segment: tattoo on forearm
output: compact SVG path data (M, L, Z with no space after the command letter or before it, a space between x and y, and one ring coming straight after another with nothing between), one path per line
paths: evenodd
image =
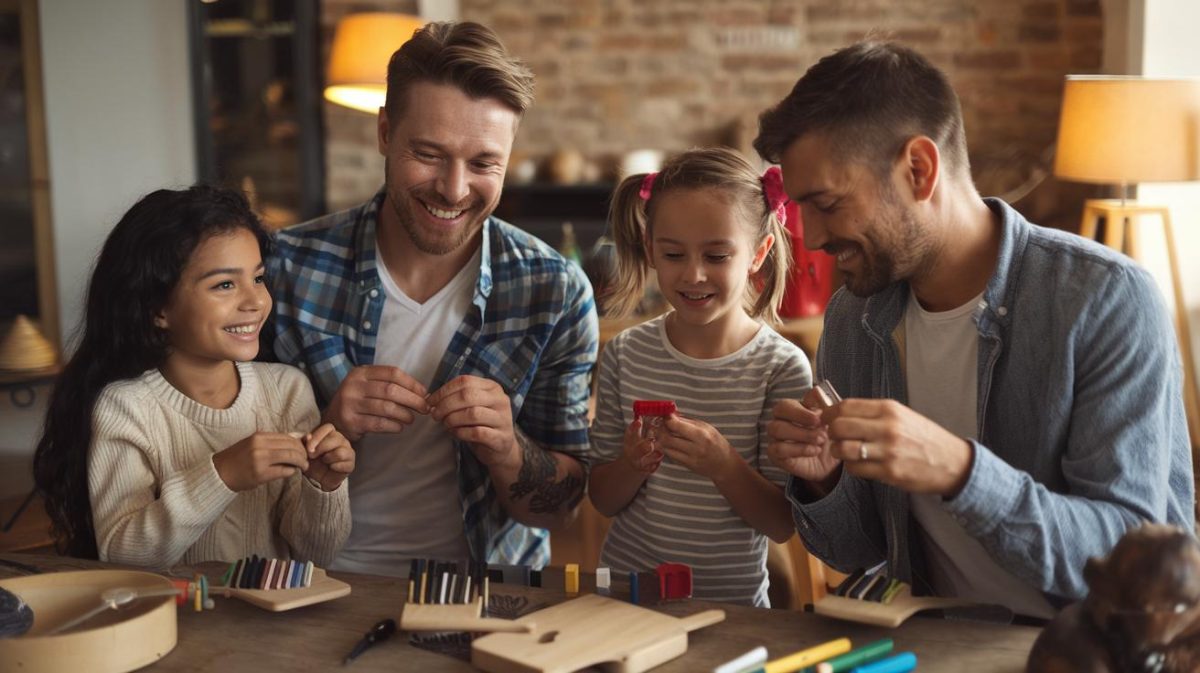
M541 514L551 514L559 512L565 504L568 509L572 509L581 502L583 495L583 481L578 476L568 473L561 481L555 481L557 470L557 463L552 453L524 437L520 432L515 435L522 451L523 463L516 480L510 487L510 495L513 500L519 500L533 494L530 504L530 513Z

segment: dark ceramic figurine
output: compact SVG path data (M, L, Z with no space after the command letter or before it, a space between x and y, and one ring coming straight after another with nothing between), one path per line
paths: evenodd
M1200 670L1200 544L1186 531L1166 525L1145 525L1126 534L1105 559L1092 558L1087 564L1084 575L1090 591L1087 598L1064 609L1043 631L1032 648L1026 673L1189 673Z

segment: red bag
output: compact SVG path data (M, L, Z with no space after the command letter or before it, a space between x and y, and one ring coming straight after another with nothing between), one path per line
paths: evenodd
M779 308L779 315L787 319L822 315L833 291L834 257L822 251L810 251L805 248L803 238L803 226L798 204L789 201L786 206L787 212L786 228L789 234L792 249L793 267L788 277L784 295Z

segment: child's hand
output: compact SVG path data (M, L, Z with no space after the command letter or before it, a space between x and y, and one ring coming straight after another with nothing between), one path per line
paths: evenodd
M636 419L628 426L624 436L623 451L623 457L627 464L636 471L647 475L656 471L661 464L664 457L663 453L657 449L653 439L641 437L642 419Z
M741 460L728 442L718 430L709 424L702 421L682 417L673 413L665 422L666 433L660 435L658 443L664 453L675 462L702 476L714 480L726 472L734 460Z
M671 414L666 421L666 432L660 435L659 442L663 452L674 461L697 474L713 480L725 473L731 462L742 459L719 431L705 422L686 418L677 414Z
M252 489L263 483L289 477L299 471L307 470L310 464L300 440L286 434L257 432L252 435L213 455L212 461L220 477L230 490L240 492Z
M308 453L309 467L304 472L305 476L319 483L322 490L329 492L337 489L355 467L355 452L349 441L330 424L325 423L304 437L304 443Z

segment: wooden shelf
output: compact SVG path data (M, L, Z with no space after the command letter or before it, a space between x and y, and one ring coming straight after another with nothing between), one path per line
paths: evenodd
M62 366L57 364L50 367L31 370L0 370L0 387L15 386L25 386L50 381L61 372Z

